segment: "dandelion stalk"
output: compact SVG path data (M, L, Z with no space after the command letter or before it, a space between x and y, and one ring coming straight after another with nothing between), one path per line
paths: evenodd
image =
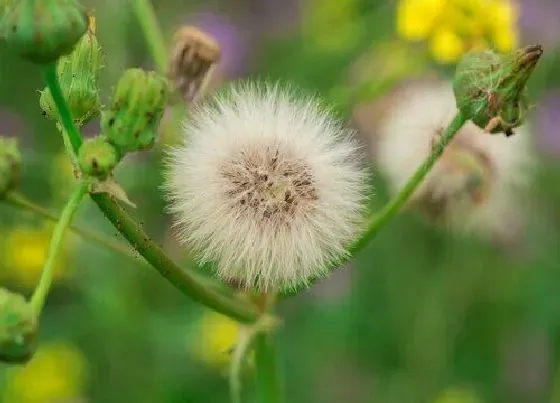
M167 52L164 37L161 29L156 18L154 9L149 0L131 0L138 20L140 24L151 55L155 63L158 72L165 73L167 60Z
M148 236L114 199L104 192L89 195L113 225L136 250L165 278L175 287L204 305L243 323L254 323L258 317L258 312L249 304L239 299L228 296L206 286L205 282L200 281L197 276L181 268L152 240ZM45 76L50 79L47 83L53 92L53 97L60 116L60 120L65 132L77 135L80 141L75 143L81 145L82 141L81 136L72 119L67 103L63 96L55 96L56 89L60 90L57 75L49 74L47 70ZM75 159L79 147L73 146L71 152ZM58 90L59 95L63 94Z
M284 400L283 395L284 395L279 374L273 335L269 333L262 333L256 336L255 343L255 358L259 398L261 403L282 403Z
M406 203L423 180L433 167L443 152L445 148L451 141L467 120L461 113L457 112L454 118L445 130L439 142L433 149L431 153L408 181L401 191L382 208L381 211L373 216L367 229L360 239L355 242L349 249L350 256L354 256L366 246L370 242L383 226L388 221L396 215Z
M52 63L44 67L44 74L46 83L51 92L53 99L59 110L60 119L62 126L62 130L61 130L64 141L64 143L69 155L77 154L83 142L81 135L73 120L72 114L65 100L58 78L56 68L56 63Z
M51 285L55 268L55 263L61 247L62 240L66 231L69 226L73 216L86 193L88 188L88 182L82 182L71 196L66 205L59 220L56 225L51 240L46 261L44 265L41 277L38 285L31 299L31 304L36 312L40 312L43 307Z

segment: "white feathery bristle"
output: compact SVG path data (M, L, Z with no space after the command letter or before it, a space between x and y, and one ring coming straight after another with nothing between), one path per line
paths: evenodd
M246 83L233 85L230 91L219 94L211 101L195 107L184 128L184 144L171 150L167 163L168 173L166 189L170 202L170 211L175 214L181 241L195 252L202 263L213 262L218 276L226 281L267 292L285 288L295 288L327 273L329 264L346 255L345 248L357 235L361 227L368 184L367 173L361 164L353 131L346 128L314 99L280 87Z
M534 164L530 139L526 127L516 128L514 136L507 137L502 134L489 135L469 121L462 128L412 197L412 201L419 201L433 195L434 189L441 193L454 191L451 187L459 185L445 175L446 166L444 161L448 151L459 148L470 150L483 158L487 163L491 173L487 197L483 202L466 205L457 203L446 206L443 221L455 230L473 232L492 237L509 237L519 223L521 207L520 198L516 196L530 183ZM441 80L430 80L410 86L398 94L378 129L377 138L373 139L376 159L387 178L394 193L399 191L430 153L434 140L452 120L456 112L455 101L451 84Z

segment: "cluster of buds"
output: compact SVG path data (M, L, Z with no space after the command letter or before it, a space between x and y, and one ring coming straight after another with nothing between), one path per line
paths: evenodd
M513 129L523 124L528 110L528 104L526 98L526 84L543 52L542 45L531 45L502 56L492 51L474 52L468 53L457 66L454 82L454 91L458 108L465 117L489 133L503 133L507 136L513 135Z
M76 45L73 51L69 54L60 58L57 67L57 73L64 96L68 103L76 124L82 126L99 114L101 106L98 84L98 74L102 66L102 51L95 34L95 19L90 16L89 21L89 28ZM40 104L44 115L53 120L58 120L58 112L49 88L45 88L41 93Z
M11 292L0 287L0 361L23 363L27 361L31 358L33 351L35 338L37 331L38 322L36 313L33 307L23 296Z
M221 50L217 41L209 35L194 27L186 26L178 30L175 35L172 48L170 54L168 65L168 77L185 102L194 102L204 90L211 76L212 71L215 65L219 62L221 55Z
M19 180L20 173L21 157L17 144L17 140L0 137L0 199L6 195L11 190L16 187Z
M75 45L86 31L87 27L87 16L84 9L74 0L22 0L10 2L6 8L0 29L0 37L12 51L20 55L24 58L35 63L44 64L55 62L59 57L70 53Z

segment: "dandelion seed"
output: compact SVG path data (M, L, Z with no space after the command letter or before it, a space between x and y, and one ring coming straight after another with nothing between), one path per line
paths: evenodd
M310 279L326 275L328 264L346 255L345 246L352 241L359 231L367 188L366 172L359 163L358 148L352 132L337 121L312 98L303 97L290 90L255 84L234 85L230 93L218 95L215 100L196 107L185 128L185 144L170 151L168 163L168 182L166 188L181 236L181 240L197 254L201 262L213 262L218 276L228 282L263 291L268 291L305 285Z

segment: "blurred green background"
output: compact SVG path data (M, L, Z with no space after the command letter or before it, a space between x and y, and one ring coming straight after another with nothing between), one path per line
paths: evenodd
M404 403L560 402L560 34L560 3L556 0L274 0L154 0L155 8L168 40L182 24L195 25L214 35L224 49L215 85L238 78L255 77L287 80L323 96L351 119L353 102L378 98L402 80L431 72L450 77L460 55L471 48L490 46L506 51L520 44L543 43L546 53L530 82L532 139L539 157L524 229L514 247L452 234L432 227L413 213L405 213L392 221L354 262L308 290L281 302L278 311L285 321L277 334L288 402L353 403L365 402ZM55 284L42 318L39 349L34 359L24 367L0 364L0 401L8 403L147 402L228 402L228 355L237 335L238 325L205 309L178 292L138 258L132 260L68 234ZM41 116L37 92L44 87L39 69L0 49L0 134L19 138L24 154L21 193L55 212L60 210L75 184L55 125ZM29 295L37 282L53 225L5 204L0 204L0 284ZM90 0L86 4L95 10L98 37L106 55L101 81L104 100L125 67L154 68L131 5L126 0ZM138 207L134 213L146 229L179 262L188 256L175 241L161 193L161 147L126 160L116 175ZM76 223L124 243L92 203L86 201L77 214ZM383 176L375 174L374 210L387 200ZM250 368L244 372L244 401L254 401L254 376ZM98 121L87 126L86 133L96 134Z

